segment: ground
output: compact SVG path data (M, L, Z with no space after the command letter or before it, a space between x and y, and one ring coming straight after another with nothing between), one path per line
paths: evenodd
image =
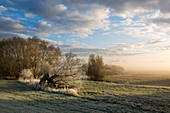
M3 113L19 113L17 112L23 113L27 112L28 113L50 113L54 112L67 113L74 113L78 112L91 113L91 112L96 113L100 113L105 112L109 113L116 112L121 113L125 112L140 113L147 112L145 113L154 112L152 113L161 112L168 113L170 110L170 87L166 85L164 86L137 85L132 83L133 84L119 84L111 82L104 82L92 81L82 80L82 89L78 92L82 97L75 97L62 94L48 92L37 90L32 87L25 84L20 83L16 80L8 80L0 79L0 112Z

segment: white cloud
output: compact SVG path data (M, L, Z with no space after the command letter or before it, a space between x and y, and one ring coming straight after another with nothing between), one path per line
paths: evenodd
M130 44L132 45L125 43L115 43L112 47L108 48L110 51L114 51L113 54L116 53L118 54L116 55L135 55L135 53L138 54L149 54L154 52L155 51L155 47L161 49L165 49L166 47L160 45L170 42L170 40L166 39L158 38L160 39L153 39L146 41L135 44Z
M57 45L60 43L58 42L53 40L41 38L41 40L43 40L51 43Z
M57 33L61 33L62 32L58 29L55 29L55 27L53 25L46 21L42 20L41 20L39 21L37 22L39 23L33 23L35 24L35 28L31 30L33 31L30 32L30 34L34 34L38 36L41 36L46 37L50 36L51 33L55 33L53 34Z
M36 16L32 13L25 13L25 15L24 13L25 17L30 18L34 18Z
M137 21L133 23L134 22L130 23L130 21L128 24L127 20L123 21L119 24L119 29L117 29L117 30L106 33L105 34L107 35L111 33L122 34L128 35L132 37L145 38L153 38L155 39L163 37L162 38L168 37L167 36L168 33L166 33L170 30L168 30L167 27L163 30L167 30L166 32L164 31L163 31L162 27L155 25L157 24L151 23L147 23L149 22L143 23L142 23L139 21Z
M54 6L55 9L53 10L61 11L62 12L66 10L68 8L64 5L62 4L58 4Z
M59 38L61 38L61 36L59 35L56 36Z
M130 25L134 23L134 21L132 19L128 18L123 21L121 21L121 25Z
M143 44L148 45L159 44L167 42L169 42L169 40L160 38L161 39L155 39L143 42Z
M58 45L62 45L64 44L60 41L59 40Z
M0 14L1 16L1 12L7 10L7 8L1 5L0 6Z
M56 41L44 38L42 38L40 39L48 42L54 45L58 46L62 46L64 44L60 41Z
M166 50L170 50L170 45L166 46L160 46L156 47L157 49L165 51Z

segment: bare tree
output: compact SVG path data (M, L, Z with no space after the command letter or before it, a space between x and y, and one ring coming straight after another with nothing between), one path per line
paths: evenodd
M49 80L45 79L48 81L48 84L52 84L50 85L55 86L56 82L57 82L61 81L66 83L67 82L76 78L77 77L81 76L83 72L82 70L83 60L76 58L76 55L70 52L71 53L68 53L64 54L62 58L59 59L61 60L58 60L52 64L53 68L51 72L51 74L53 74L52 76L47 79Z

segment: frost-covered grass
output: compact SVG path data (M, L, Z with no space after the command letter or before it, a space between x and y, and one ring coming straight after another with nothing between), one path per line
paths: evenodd
M61 94L54 92L44 91L38 90L31 86L26 85L25 83L21 83L15 80L0 80L0 112L11 113L11 112L16 113L20 112L21 113L26 113L24 112L33 113L47 113L58 112L62 113L62 112L66 113L67 112L71 113L80 112L85 112L89 113L93 112L97 113L104 112L110 113L115 112L135 112L133 113L140 112L138 113L145 112L170 112L170 87L150 86L142 86L119 84L104 82L89 81L83 80L82 83L82 89L78 93L83 97L75 97Z
M166 112L166 113L170 111L170 87L157 86L139 85L117 84L109 82L110 83L106 82L88 81L83 81L82 87L83 85L84 89L78 93L83 96L88 97L89 97L93 100L105 103L116 104L123 105L129 107L129 109L134 109L142 110L142 112ZM124 113L126 110L122 109Z
M23 83L34 84L39 83L40 79L27 79L19 78L19 82Z

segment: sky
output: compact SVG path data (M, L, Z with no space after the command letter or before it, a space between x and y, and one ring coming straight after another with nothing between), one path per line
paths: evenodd
M87 60L90 53L98 55L102 55L105 63L110 64L123 66L127 70L162 70L166 71L170 70L170 4L170 0L0 0L0 39L5 38L10 38L14 36L19 36L25 38L37 36L41 39L49 42L49 43L60 47L63 52L74 52L78 57L83 58Z

